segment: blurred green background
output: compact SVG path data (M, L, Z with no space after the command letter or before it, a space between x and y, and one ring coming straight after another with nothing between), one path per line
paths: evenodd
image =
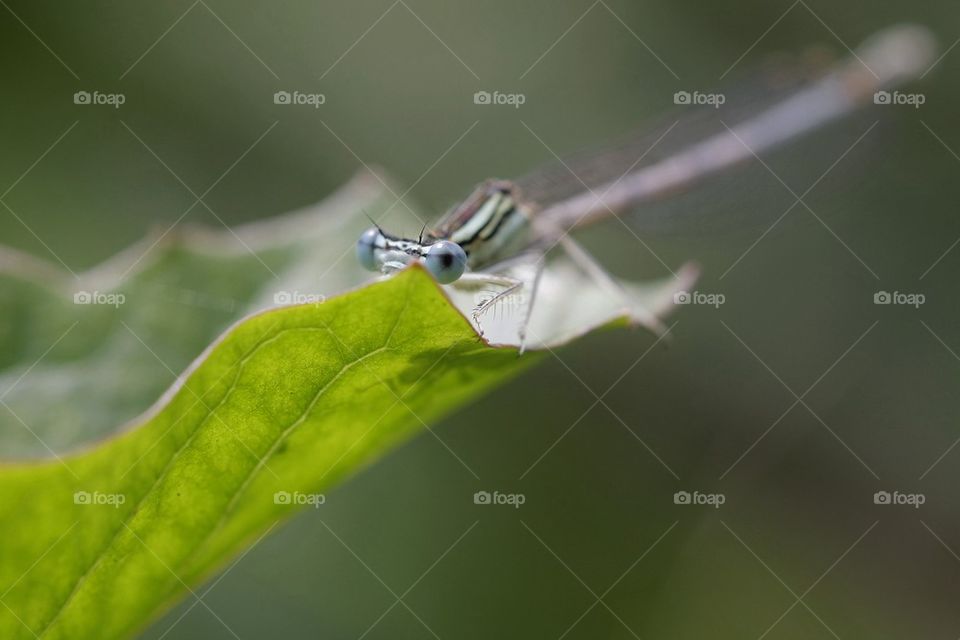
M950 51L915 89L928 98L922 108L888 107L831 128L828 135L764 159L799 195L877 119L882 123L804 199L819 219L800 205L737 262L794 198L761 166L713 182L710 198L682 198L676 206L704 217L684 231L643 238L670 267L692 258L704 267L699 291L724 293L726 305L682 307L671 344L654 346L648 334L620 330L591 336L436 427L450 450L425 433L329 495L327 501L261 541L204 596L205 603L241 637L444 638L526 637L567 638L954 638L960 635L960 518L957 511L960 450L956 452L960 329L954 282L960 268L958 201L960 196L959 49ZM321 200L365 164L381 167L425 210L439 213L483 177L519 175L552 157L617 136L671 109L675 90L710 90L742 54L744 71L777 53L823 45L840 54L877 29L905 20L928 25L947 50L960 36L955 2L671 2L492 0L228 3L217 0L151 3L5 1L0 9L0 65L7 89L0 104L1 241L77 271L94 266L154 229L170 227L194 201L193 189L217 214L196 206L183 221L218 226L268 217ZM664 266L620 227L588 232L585 240L617 274L634 279L664 276ZM232 638L211 611L186 599L146 631L145 638ZM525 494L520 509L474 505L478 490ZM875 291L923 292L921 308L872 304ZM875 505L872 494L878 490L924 494L923 507ZM522 108L473 104L478 90L524 93ZM756 210L759 222L713 234L709 219ZM673 504L675 491L724 494L721 508ZM319 108L273 104L280 90L325 94ZM73 104L75 91L125 95L121 108ZM18 179L63 134L62 138L25 177Z

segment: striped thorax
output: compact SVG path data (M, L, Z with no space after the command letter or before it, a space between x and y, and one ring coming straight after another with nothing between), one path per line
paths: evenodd
M503 180L488 180L477 187L465 201L450 211L429 234L430 239L452 241L461 246L467 255L470 268L475 270L489 264L511 256L529 242L528 234L530 221L530 209L519 202L515 187L511 182Z

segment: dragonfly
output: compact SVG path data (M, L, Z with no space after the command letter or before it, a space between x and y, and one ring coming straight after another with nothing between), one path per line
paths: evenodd
M448 211L431 230L424 229L416 239L389 234L377 225L363 232L356 244L357 259L364 268L387 275L419 262L440 284L460 288L497 287L495 294L477 304L471 315L482 337L481 317L498 302L528 286L530 293L518 332L522 354L547 252L559 246L596 284L617 295L627 295L620 283L586 250L569 235L572 230L631 211L670 194L681 192L710 176L725 171L824 127L870 104L890 101L889 91L924 74L932 62L936 49L933 37L925 27L901 24L874 34L848 56L810 80L710 135L686 144L653 162L637 162L637 143L630 141L563 164L567 180L545 170L515 181L491 179L479 184L466 199ZM533 279L517 278L510 269L522 262L534 262Z

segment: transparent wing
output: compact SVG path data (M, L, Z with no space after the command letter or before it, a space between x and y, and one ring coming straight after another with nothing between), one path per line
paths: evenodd
M670 157L678 151L724 130L723 123L731 125L750 117L790 95L813 80L822 76L829 67L829 61L823 58L807 60L783 57L743 75L732 86L722 88L724 105L680 106L648 126L608 145L586 150L552 162L514 181L523 198L544 208L589 189L595 190L629 172L635 171Z
M760 76L760 81L729 93L713 94L712 102L722 107L705 106L694 111L683 125L671 124L666 132L635 138L605 151L577 156L560 166L520 180L521 196L529 199L537 209L544 228L560 230L588 224L687 189L731 167L753 161L772 150L809 135L872 104L879 92L913 79L927 69L937 50L932 34L922 27L899 25L872 36L854 54L819 73L811 73L803 66ZM677 133L668 146L662 142Z

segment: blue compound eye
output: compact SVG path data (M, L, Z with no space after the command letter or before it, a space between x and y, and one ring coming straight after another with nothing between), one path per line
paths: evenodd
M467 257L463 249L456 243L443 240L430 245L425 256L424 263L427 269L440 284L449 284L454 282L462 276L466 267Z
M358 240L356 246L356 252L358 260L365 269L372 271L378 271L380 267L377 263L375 252L377 242L380 236L380 231L376 228L370 228L363 233Z

